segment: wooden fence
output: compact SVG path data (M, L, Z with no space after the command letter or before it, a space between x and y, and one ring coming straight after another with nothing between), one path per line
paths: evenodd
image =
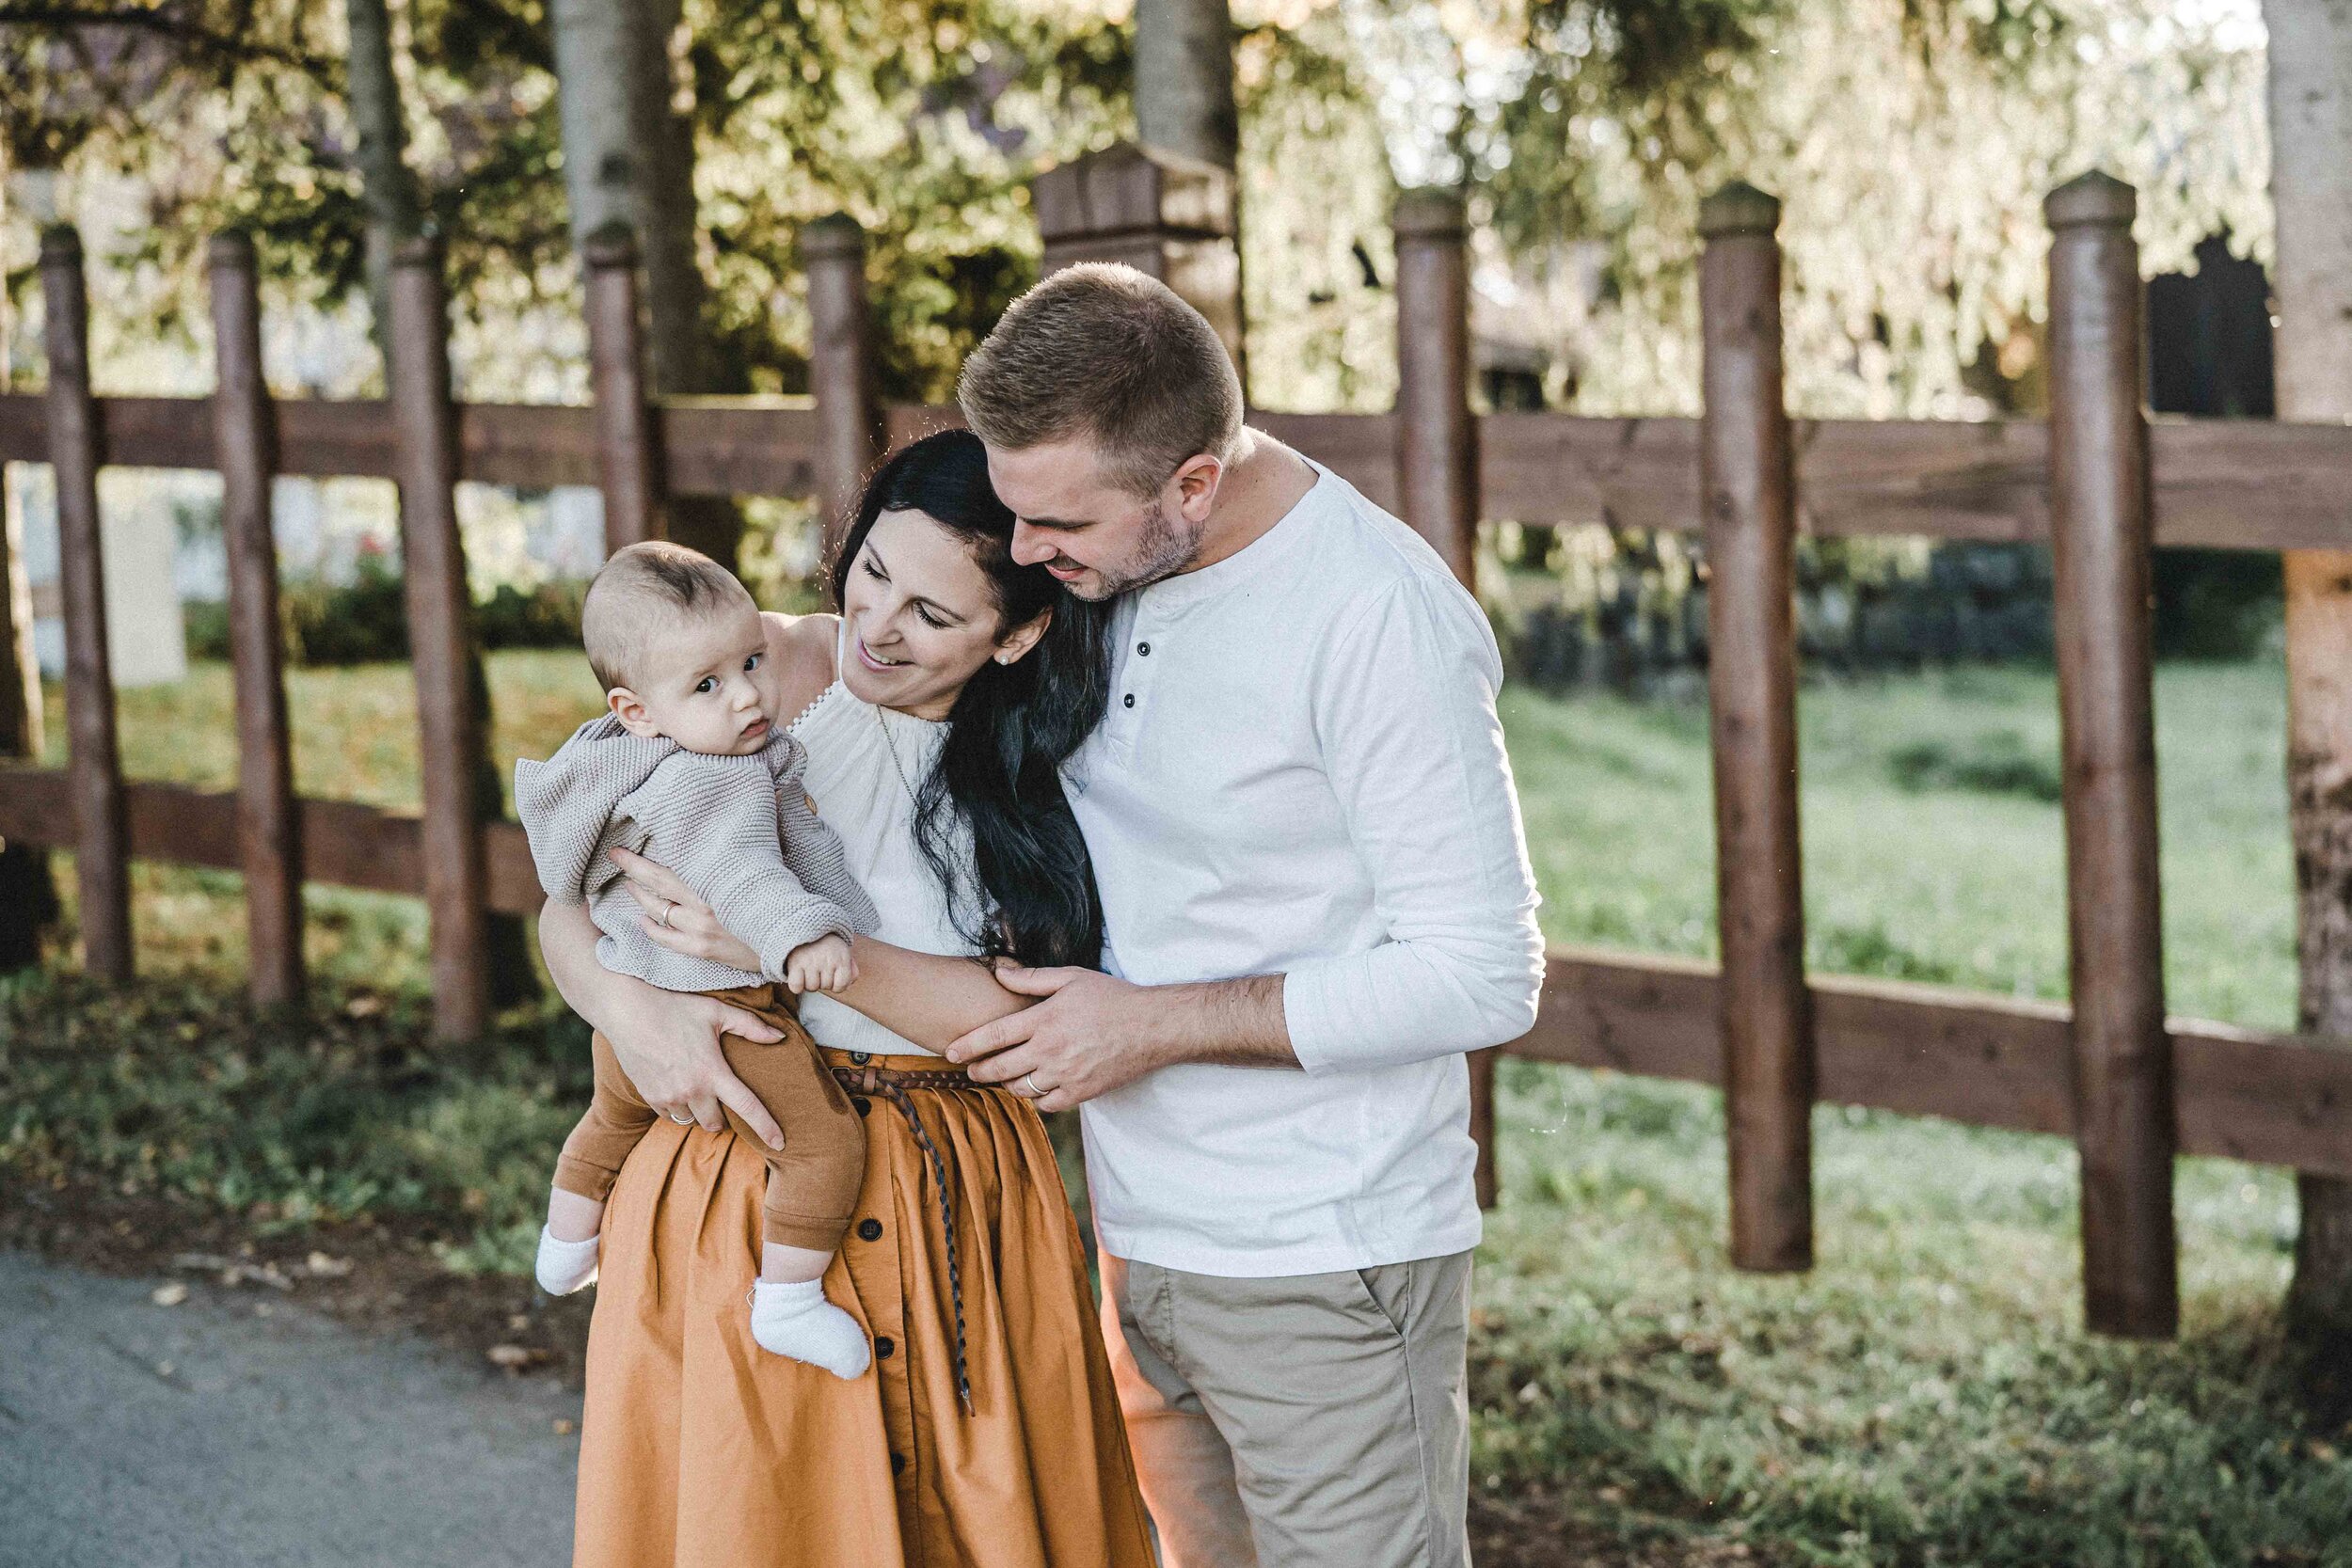
M2352 548L2352 429L2147 419L2140 407L2141 305L2128 187L2090 175L2051 197L2051 404L2046 422L1790 421L1783 411L1777 203L1738 185L1705 203L1701 274L1705 411L1697 420L1474 413L1468 400L1467 262L1459 201L1417 193L1397 208L1400 398L1391 415L1253 414L1253 423L1326 463L1421 530L1466 577L1477 518L1617 522L1706 532L1722 965L1556 947L1535 1031L1505 1050L1522 1057L1721 1085L1727 1091L1733 1259L1746 1269L1804 1269L1813 1259L1809 1112L1834 1102L2075 1137L2081 1150L2086 1317L2102 1332L2165 1336L2177 1324L2170 1167L2176 1153L2219 1155L2352 1177L2352 1051L2343 1042L2167 1019L2163 1008L2148 610L2150 545ZM585 246L593 407L456 405L451 398L441 257L422 244L398 257L392 293L394 361L388 402L275 402L262 388L253 251L233 236L210 251L220 389L209 400L92 395L80 246L67 230L41 248L49 377L44 393L0 395L0 459L55 466L64 568L70 767L0 771L0 838L75 850L87 968L119 979L133 967L125 865L135 856L245 872L255 998L279 1002L300 990L299 889L304 879L422 895L429 905L437 1032L467 1037L486 1021L485 913L533 911L540 898L518 828L481 817L468 784L482 721L466 680L469 600L452 492L459 481L603 487L609 546L658 534L675 495L816 495L834 516L887 444L956 420L952 408L883 408L874 392L863 235L837 217L804 237L815 331L810 401L648 398L633 252L622 234ZM1798 532L2048 541L2054 547L2074 1006L1804 973L1789 558ZM426 799L422 816L293 796L278 635L268 480L275 474L377 476L398 481ZM241 771L233 793L123 780L114 739L94 479L103 464L222 471ZM1211 274L1217 216L1122 150L1049 175L1038 193L1050 265L1078 255L1124 255L1172 277ZM1492 1197L1491 1052L1473 1064L1483 1199Z

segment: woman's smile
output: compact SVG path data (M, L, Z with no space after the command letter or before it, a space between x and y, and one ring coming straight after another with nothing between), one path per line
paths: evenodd
M874 653L861 637L855 640L855 647L861 661L869 668L881 672L905 667L911 660L886 658Z

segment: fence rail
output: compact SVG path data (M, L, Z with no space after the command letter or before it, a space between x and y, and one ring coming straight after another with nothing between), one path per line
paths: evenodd
M1988 422L1789 420L1782 404L1777 204L1740 187L1708 202L1701 285L1707 409L1695 420L1471 412L1468 400L1467 268L1460 202L1419 193L1398 207L1399 404L1390 415L1253 414L1253 423L1327 464L1423 533L1465 578L1477 518L1631 524L1708 533L1719 918L1725 966L1555 948L1537 1026L1511 1054L1724 1085L1729 1109L1734 1260L1748 1268L1804 1268L1812 1260L1810 1107L1826 1101L2074 1137L2083 1151L2085 1306L2093 1329L2141 1336L2172 1332L2177 1298L2169 1179L2174 1153L2218 1154L2352 1178L2352 1043L2167 1019L2163 1007L2146 591L2152 545L2352 549L2352 428L2149 419L2139 405L2138 285L2128 188L2090 179L2053 196L2051 420ZM608 545L659 533L672 496L814 496L833 517L885 447L956 420L951 408L882 407L875 396L862 234L836 218L803 238L816 328L812 400L648 399L633 249L624 235L599 235L586 252L594 407L456 405L450 397L439 254L414 248L397 265L390 401L277 402L260 387L251 254L233 240L213 251L220 398L92 398L77 241L56 232L43 245L51 384L42 395L0 394L0 461L51 462L59 475L72 767L0 769L0 839L76 849L89 967L118 976L131 967L125 856L242 869L264 896L252 911L255 996L278 1000L301 982L287 890L307 879L424 896L431 914L437 1030L453 1038L483 1027L485 915L535 910L539 894L519 829L485 814L470 783L482 719L464 672L470 638L454 484L598 485L607 494ZM1804 973L1789 562L1798 533L2048 541L2055 546L2074 1008ZM290 794L282 685L267 606L271 475L383 477L398 483L427 801L422 816ZM93 477L102 464L225 470L242 770L233 793L123 780L112 741ZM1179 287L1232 287L1213 170L1119 150L1041 180L1048 265L1114 248ZM1491 1052L1471 1061L1482 1201L1493 1197ZM1108 239L1083 227L1097 207L1120 219Z
M2047 420L2020 419L1981 421L1797 420L1791 422L1801 532L1826 537L1912 535L1989 542L2045 542L2049 536ZM2352 427L2169 417L2149 420L2155 545L2274 550L2352 547ZM1597 522L1683 531L1697 527L1699 420L1680 417L1609 418L1546 412L1473 414L1481 516L1546 525ZM819 418L810 398L675 398L653 408L671 495L818 496ZM587 405L458 404L458 479L526 487L601 484L596 410ZM270 411L282 475L396 479L397 445L387 403L278 400ZM95 402L97 450L107 466L210 470L219 467L209 398L99 397ZM1383 506L1396 506L1398 428L1394 414L1303 414L1252 409L1251 424L1326 463ZM0 461L47 462L47 415L41 393L0 393ZM899 404L886 410L891 445L961 420L953 406Z

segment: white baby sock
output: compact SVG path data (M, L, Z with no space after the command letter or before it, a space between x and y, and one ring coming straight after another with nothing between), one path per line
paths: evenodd
M821 1279L803 1282L755 1282L752 1298L752 1332L756 1342L771 1353L820 1367L846 1380L861 1375L870 1364L870 1347L855 1319L823 1298Z
M539 1287L551 1295L567 1295L583 1288L596 1278L600 1238L593 1235L581 1241L564 1241L556 1238L543 1226L535 1260L535 1274Z

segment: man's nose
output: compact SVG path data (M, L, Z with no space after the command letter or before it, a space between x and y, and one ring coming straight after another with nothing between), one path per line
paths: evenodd
M1038 530L1025 522L1017 521L1010 546L1010 555L1017 564L1029 567L1052 560L1059 553L1058 546Z

